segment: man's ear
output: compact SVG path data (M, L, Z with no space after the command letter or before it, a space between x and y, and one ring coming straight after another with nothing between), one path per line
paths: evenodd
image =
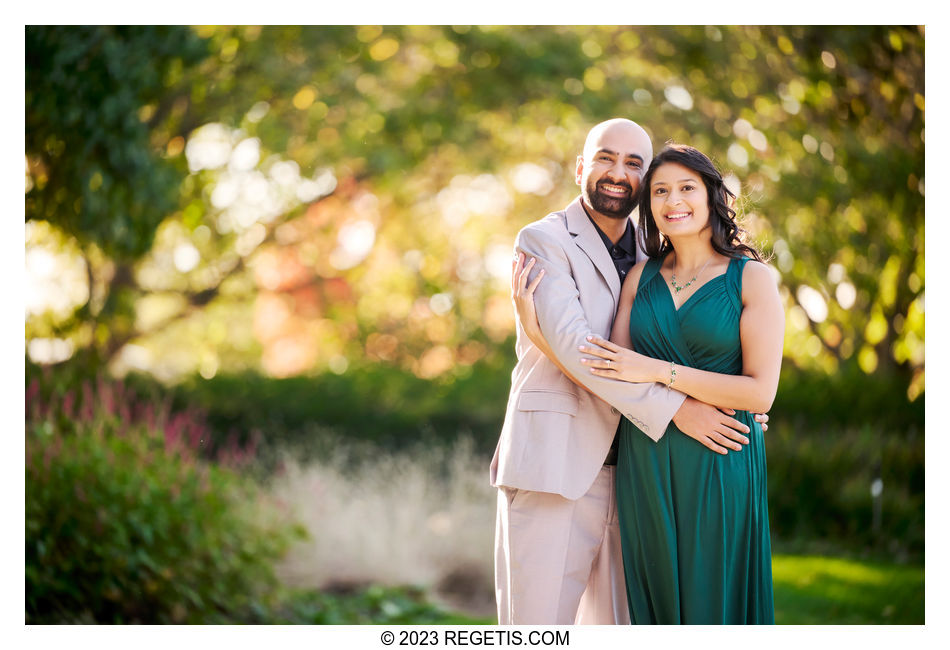
M575 178L575 182L578 186L582 184L583 168L583 163L584 163L582 155L578 155L576 161Z

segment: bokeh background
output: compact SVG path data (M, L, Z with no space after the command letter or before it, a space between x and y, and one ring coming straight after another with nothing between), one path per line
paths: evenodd
M363 26L304 27L26 27L25 143L26 622L348 623L493 622L492 547L495 500L487 468L502 421L512 367L514 324L508 289L512 243L519 228L567 204L577 193L572 169L588 129L605 118L626 116L646 127L658 149L667 139L692 144L711 155L739 194L745 227L771 258L788 314L783 373L766 440L778 623L924 623L924 28L920 27L639 27Z

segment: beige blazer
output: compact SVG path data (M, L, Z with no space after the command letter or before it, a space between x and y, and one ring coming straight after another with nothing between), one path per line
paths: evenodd
M580 361L579 347L592 332L608 339L619 300L621 285L614 263L578 197L565 208L525 227L517 236L516 249L538 259L532 276L543 267L546 273L534 296L541 329L560 362L598 397L579 388L531 343L518 322L516 345L517 362L514 368L504 424L490 467L491 485L555 493L574 500L586 493L603 465L622 413L655 441L661 437L686 395L658 384L635 384L594 376Z

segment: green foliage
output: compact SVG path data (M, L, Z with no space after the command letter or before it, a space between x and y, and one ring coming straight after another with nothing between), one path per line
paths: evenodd
M909 403L906 397L906 386L897 375L867 375L853 364L847 364L840 373L830 376L812 371L803 371L786 363L766 436L769 479L769 507L773 533L783 540L828 540L852 548L872 549L904 557L922 557L924 546L924 397ZM871 494L872 483L879 478L884 488L876 506Z
M261 454L287 447L305 455L319 450L321 440L344 438L353 442L370 442L387 449L405 448L417 443L443 443L467 436L473 437L482 452L491 452L501 426L509 383L500 379L510 365L509 360L500 355L474 364L457 377L445 377L440 380L424 380L407 371L385 364L375 364L349 368L343 376L331 373L276 379L253 372L231 375L220 374L209 380L195 376L173 389L176 404L198 407L207 414L207 421L215 431L260 431Z
M862 548L888 553L901 558L922 557L924 549L924 455L923 432L914 428L898 429L870 426L840 428L813 423L773 421L766 436L768 468L769 513L773 534L782 540L823 540L853 549ZM879 479L883 488L877 500L871 493L872 484Z
M289 523L277 504L267 502L256 485L227 468L205 462L196 456L187 443L143 425L83 410L73 415L71 399L61 394L47 406L39 406L35 391L29 404L26 434L26 618L29 623L80 622L117 623L186 623L257 622L278 603L279 590L272 566L301 531Z
M283 452L292 451L301 461L335 450L342 440L352 447L368 444L388 452L419 446L449 445L461 437L471 438L478 452L490 457L502 424L509 383L503 374L513 360L500 356L474 364L454 379L423 380L408 372L383 363L349 368L346 373L275 379L251 372L234 375L221 374L209 380L198 377L165 389L146 376L129 376L124 383L126 392L162 406L155 409L187 413L205 443L197 449L204 457L233 461L253 455L263 477L275 470ZM770 517L777 540L823 540L844 547L920 558L924 547L924 446L923 397L909 404L897 377L886 381L854 369L831 377L786 366L767 435ZM75 374L80 364L65 364L47 376L42 385L54 385L65 394L82 381ZM883 486L877 516L869 488L879 478ZM31 365L27 375L42 375L44 371Z
M854 362L843 364L839 371L831 375L819 371L802 369L787 360L783 365L777 394L770 417L782 422L801 423L814 427L842 428L867 426L884 428L895 431L924 430L924 395L919 396L913 401L908 400L906 380L902 377L884 373L867 375Z
M184 176L181 166L163 158L161 148L152 142L154 121L165 116L171 107L182 70L195 65L207 52L203 44L187 27L27 26L26 35L26 153L34 185L26 195L26 219L47 219L85 244L94 243L108 255L123 259L135 258L150 249L157 225L175 209L179 184Z
M923 399L909 405L896 378L891 387L856 370L835 378L787 369L767 434L770 516L774 535L783 540L807 539L832 541L841 547L920 557L924 547L924 472ZM213 430L259 430L263 432L258 456L270 465L281 449L292 449L302 457L322 453L342 439L353 445L368 442L387 450L410 447L414 444L444 445L463 435L471 437L480 453L490 456L502 424L509 383L499 380L500 371L489 364L475 364L470 375L447 384L421 380L410 373L379 364L335 374L273 380L253 373L192 380L176 388L176 399L182 404L201 405ZM884 485L876 522L870 486L878 477Z
M79 363L63 364L54 370L27 363L26 498L26 620L30 623L170 623L341 624L390 623L470 624L476 621L448 613L428 602L421 588L373 586L322 591L288 589L277 582L273 568L292 542L303 538L304 530L291 522L288 505L265 495L257 483L233 469L244 454L222 454L203 442L216 436L197 409L173 410L171 394L142 377L123 382L107 380Z
M207 376L166 391L146 376L127 381L129 400L155 399L156 408L201 409L185 418L205 434L202 458L216 457L233 434L245 445L260 430L264 454L283 445L306 450L338 436L392 447L470 435L489 453L501 426L511 364L510 305L487 260L509 247L519 227L565 204L576 192L570 169L587 127L619 114L643 123L658 146L668 138L695 144L740 180L749 228L774 256L788 310L785 366L768 436L772 528L783 537L809 536L916 557L923 545L924 137L923 28L890 26L470 27L360 25L308 27L27 27L26 32L26 219L47 221L76 239L89 271L89 302L68 320L29 318L26 337L67 337L81 350L72 368L58 367L41 391L45 405L72 396L72 411L30 421L29 436L48 426L69 445L84 437L72 428L84 379L95 388L98 374L77 372L133 341L151 351L156 370L200 368ZM307 206L292 201L274 221L256 223L243 233L227 230L211 195L228 181L229 167L186 173L183 152L194 127L219 123L230 143L258 139L261 161L253 171L270 180L276 161L295 162L303 179L329 168L338 182L334 195ZM328 263L353 221L372 225L373 248L353 267ZM110 453L145 453L121 448L140 415L125 416L93 411L113 431ZM526 161L545 171L551 189L537 194L514 187L512 171ZM202 260L188 273L171 264L176 245L193 245ZM814 288L828 313L811 319L800 296ZM878 476L884 486L876 515L869 484ZM268 359L290 356L304 369L268 366ZM349 361L345 375L324 372L331 359ZM259 246L244 235L264 227ZM302 375L273 380L263 373Z
M184 147L180 109L184 83L208 50L189 28L178 26L30 26L26 27L25 143L27 167L26 220L44 220L73 238L80 246L88 278L88 294L67 319L40 319L28 336L66 336L106 361L131 338L134 328L138 285L131 265L152 248L159 224L175 211L186 170L183 159L170 154L170 142L178 136L179 149Z
M242 430L241 435L232 427L211 428L205 411L188 402L175 406L172 393L152 378L144 375L131 375L123 380L111 380L96 362L87 366L81 358L53 366L40 366L26 359L26 391L28 420L48 419L62 432L72 433L83 423L100 419L120 435L144 429L164 438L167 445L180 447L188 453L232 467L245 466L256 458L257 430Z
M64 327L81 348L114 336L99 352L108 357L136 336L161 359L185 337L195 353L218 370L260 366L277 375L320 370L334 357L381 357L429 378L462 356L464 345L486 330L488 354L511 330L492 308L506 293L483 262L510 243L520 226L564 205L576 192L570 169L587 127L606 117L631 116L649 129L657 146L672 138L701 147L740 181L750 229L775 256L789 310L786 353L800 366L831 373L857 361L864 374L896 375L917 399L923 387L924 28L920 27L697 26L625 27L593 26L361 26L162 28L27 28L27 217L47 219L113 257L137 256L147 249L159 220L167 215L168 241L155 248L148 281L141 269L93 263L90 273L106 288L102 315L92 308ZM308 207L292 200L266 230L257 248L229 226L210 196L233 180L229 166L194 171L180 184L176 204L162 166L183 175L185 137L209 122L219 125L229 148L248 140L260 147L256 171L268 179L277 161L293 161L303 179L329 168L338 182L333 196ZM143 318L142 298L162 295L189 317L210 302L247 305L263 292L262 275L270 277L267 291L300 320L294 345L313 351L289 371L260 362L290 337L254 338L260 345L227 346L235 336L203 336L246 308L214 311L163 338L165 320ZM328 261L352 222L372 225L375 243L362 261L334 266ZM551 183L537 193L514 187L513 170L532 162ZM168 264L172 248L186 242L200 252L202 263L183 273ZM449 311L433 315L424 304L436 293L451 297ZM265 275L267 256L281 260L281 269ZM425 356L447 362L419 370ZM225 277L235 278L231 292L218 291ZM373 335L399 340L374 347ZM452 201L472 191L478 200ZM283 218L294 225L275 234Z
M362 624L414 624L467 625L485 623L490 621L476 620L447 612L427 602L424 590L412 587L386 587L375 585L358 590L336 593L313 591L295 591L288 595L283 604L274 614L269 623L357 625Z
M840 557L827 557L774 553L772 562L776 623L780 625L920 625L924 623L924 567ZM457 625L494 624L496 619L473 619L449 614L425 603L422 593L418 589L373 587L346 593L295 592L272 621L276 623L325 624L442 624Z
M179 387L173 395L144 377L104 383L75 362L50 370L28 364L26 472L27 618L28 622L171 622L345 624L380 623L474 624L428 604L420 589L375 587L327 592L288 590L276 584L271 567L295 534L283 518L279 504L262 501L258 487L229 469L206 462L210 451L199 446L170 446L167 431L147 427L141 403L160 413L176 400L204 402L206 416L191 407L187 416L213 440L219 427L247 429L246 421L278 431L283 437L262 440L263 454L271 444L317 445L317 437L378 442L377 450L411 445L426 436L432 445L469 430L488 446L495 440L508 384L491 380L498 370L476 367L453 388L419 380L411 374L378 366L361 381L348 383L349 375L275 380L249 374ZM862 552L912 563L923 557L923 443L920 429L867 424L849 427L789 418L787 413L774 417L768 435L770 521L777 548ZM922 570L862 560L793 557L777 552L774 561L777 621L784 624L867 623L919 624L922 617ZM879 515L875 515L869 484L879 476L883 484ZM829 384L820 388L794 384L805 396L844 390ZM440 390L468 400L454 413L438 405L454 404ZM86 408L83 382L94 392L93 409ZM129 405L127 415L107 407L109 400ZM387 416L397 421L399 436L388 433ZM169 423L180 411L171 407L172 416L154 420ZM398 419L404 407L417 419ZM333 426L313 427L310 418Z

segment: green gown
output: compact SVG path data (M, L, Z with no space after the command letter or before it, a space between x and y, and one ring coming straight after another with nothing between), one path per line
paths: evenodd
M623 558L631 621L636 624L774 624L770 544L767 507L766 464L763 431L747 411L739 411L734 417L750 427L749 442L741 451L720 455L679 431L673 422L658 442L654 442L627 419L622 420L617 471L617 494ZM635 351L682 365L725 374L741 374L742 358L739 329L742 271L747 259L731 259L726 272L696 289L677 311L669 287L659 271L663 259L650 260L643 270L631 313L630 330Z

